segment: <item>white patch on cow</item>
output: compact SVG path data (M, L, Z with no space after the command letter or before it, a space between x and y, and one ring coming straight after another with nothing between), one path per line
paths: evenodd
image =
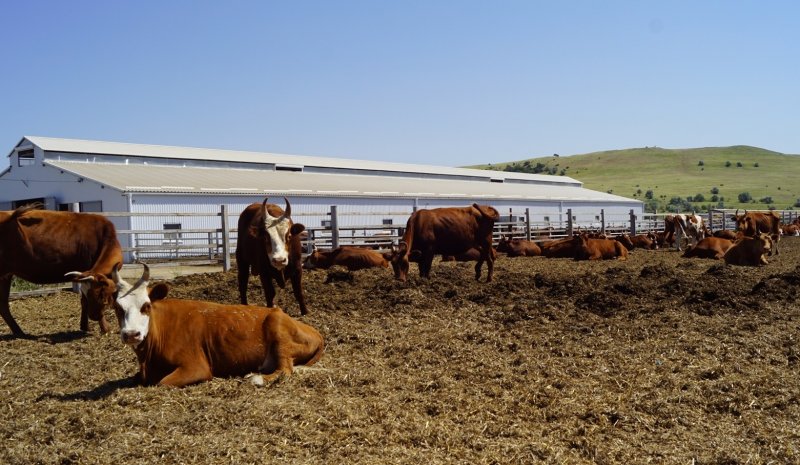
M134 346L134 347L141 343L148 334L149 324L149 316L142 313L142 308L146 305L151 303L148 295L147 282L140 280L133 286L120 278L117 284L119 292L116 301L117 305L122 309L123 315L119 322L120 324L120 333L123 343Z
M265 384L263 377L261 374L248 374L245 378L245 379L249 379L250 383L255 386L258 387L263 387Z
M269 217L265 222L265 228L271 244L271 250L269 254L269 258L271 263L276 269L281 270L287 266L289 260L288 247L286 241L286 237L290 227L290 220L286 219L275 222L276 218Z

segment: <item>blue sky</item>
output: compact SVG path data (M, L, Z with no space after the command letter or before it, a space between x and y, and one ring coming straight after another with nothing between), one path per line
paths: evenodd
M457 166L653 145L672 148L747 144L800 155L800 131L797 126L800 98L800 2L788 1L346 1L44 1L3 2L0 38L2 112L0 116L0 140L8 152L23 135L29 135L246 150ZM0 170L8 161L0 156Z

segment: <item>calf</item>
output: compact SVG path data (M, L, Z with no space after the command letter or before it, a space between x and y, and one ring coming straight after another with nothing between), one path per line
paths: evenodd
M162 385L180 387L218 377L242 376L254 372L267 375L264 381L270 381L291 374L294 365L311 365L320 359L324 351L324 340L318 331L306 324L293 319L278 308L221 304L191 300L167 299L168 288L166 284L158 284L148 291L149 269L146 265L142 276L133 286L126 282L114 270L113 279L118 292L115 302L115 312L120 324L122 341L135 351L139 365L138 380L145 385Z
M471 248L463 253L452 255L443 255L441 258L441 262L466 262L479 261L481 257L481 252L477 249ZM497 252L493 246L490 253L493 260L496 259ZM419 255L416 260L410 257L410 261L418 261Z
M697 245L687 250L682 257L689 258L720 259L724 256L726 251L734 244L731 240L718 237L707 237L699 241Z
M771 251L772 245L772 239L770 234L762 233L756 237L742 236L727 250L723 257L727 264L743 266L759 266L769 264L765 256Z
M315 249L305 260L303 265L304 269L327 269L335 265L344 267L349 271L353 271L376 267L388 268L388 263L382 254L371 249L355 247L343 246L335 249L326 251Z
M737 236L736 232L729 230L725 229L721 229L721 230L714 231L712 235L714 237L726 239L732 241L736 240Z
M601 239L589 238L583 235L578 235L573 237L572 241L575 248L574 260L595 260L616 259L623 260L627 259L628 253L627 249L618 241L610 239Z
M526 240L519 238L508 238L504 235L501 234L496 251L505 253L509 257L518 257L523 256L527 257L534 256L542 256L542 249L535 242Z

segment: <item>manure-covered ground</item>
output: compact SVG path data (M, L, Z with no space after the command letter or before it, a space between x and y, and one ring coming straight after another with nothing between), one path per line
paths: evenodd
M283 382L260 389L239 378L221 379L181 389L134 386L135 355L113 334L100 338L95 323L89 335L78 331L79 298L70 292L12 301L12 313L34 339L15 339L0 325L0 464L203 463L400 463L423 464L454 463L634 463L695 464L800 463L800 304L800 239L789 237L780 242L781 253L763 268L733 267L713 260L685 259L673 251L634 251L627 261L583 262L561 259L498 257L494 283L474 282L473 263L435 263L431 280L421 280L414 273L407 284L393 281L390 270L309 272L304 277L311 314L302 318L326 336L327 352L315 368L300 370ZM183 276L171 281L171 296L238 303L235 272ZM297 317L297 306L288 288L279 292L279 305ZM257 279L251 279L250 303L264 303ZM112 328L119 329L111 310Z

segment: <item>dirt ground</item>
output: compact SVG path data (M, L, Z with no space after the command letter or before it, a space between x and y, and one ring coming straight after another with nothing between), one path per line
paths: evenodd
M789 237L780 242L781 253L761 268L730 267L714 260L685 259L673 251L635 251L627 261L583 262L561 259L498 257L494 283L474 282L471 263L435 263L430 281L413 275L406 285L393 281L390 270L311 272L304 275L310 314L302 318L325 335L328 350L316 368L302 370L280 383L260 389L238 378L218 380L181 389L135 387L131 378L136 371L135 355L113 334L100 338L95 324L91 333L78 332L79 298L70 292L12 301L12 311L22 327L37 338L17 339L0 326L0 464L201 463L470 463L727 464L800 463L800 304L800 238ZM237 303L235 272L181 276L171 280L171 296ZM299 314L289 288L279 293L279 305L293 315ZM250 288L251 303L264 303L256 278Z

